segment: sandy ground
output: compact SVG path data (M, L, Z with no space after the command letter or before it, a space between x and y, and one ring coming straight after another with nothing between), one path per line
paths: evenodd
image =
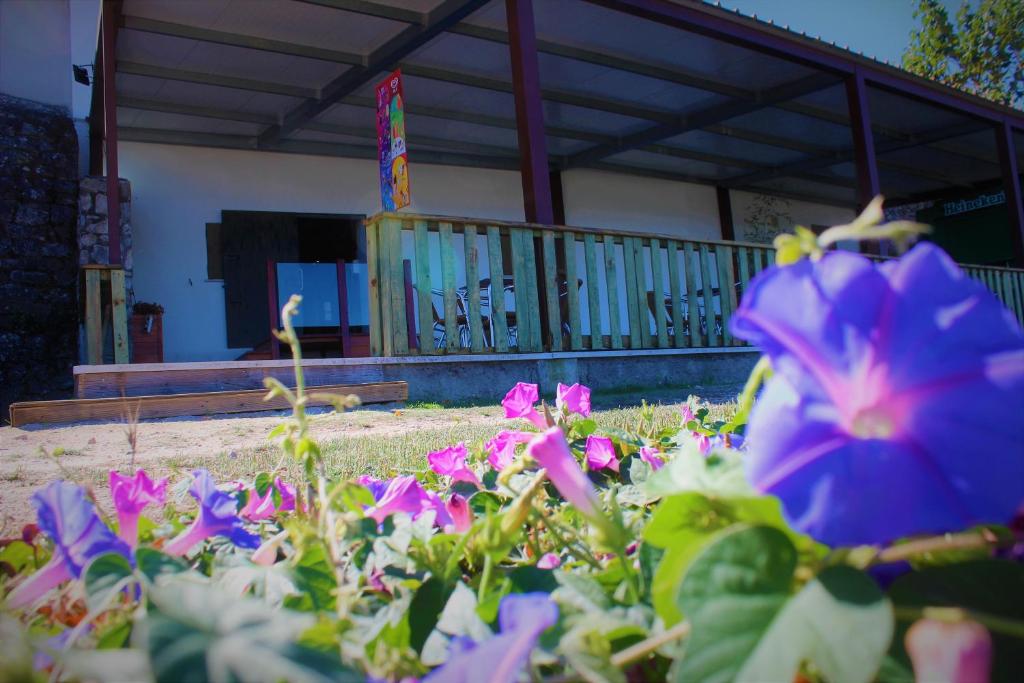
M105 481L109 469L127 467L130 461L128 428L125 424L93 422L54 426L0 427L0 529L0 538L9 534L13 528L33 520L34 514L28 502L30 495L41 486L61 477L92 483L101 506L109 502ZM262 412L227 417L183 418L144 421L137 425L136 465L158 472L174 463L206 457L232 457L237 453L269 444L266 437L286 413ZM464 424L493 422L501 418L497 407L407 411L391 408L362 408L342 414L323 414L313 421L313 434L321 443L348 435L391 435L405 431L444 427L456 419Z

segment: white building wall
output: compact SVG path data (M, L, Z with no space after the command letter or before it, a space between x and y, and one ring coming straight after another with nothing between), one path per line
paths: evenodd
M811 226L832 226L850 222L857 215L852 209L789 199L774 199L774 214L779 219L774 222L774 229L767 231L791 232L796 225ZM735 238L740 241L755 241L755 233L764 234L764 230L759 231L755 224L758 218L755 203L761 195L735 190L730 193L733 212Z
M562 173L563 198L567 225L675 235L693 240L712 240L721 239L715 188L707 186L584 169L575 169Z
M0 0L0 93L71 109L71 61L70 16L68 0Z
M234 359L245 350L227 348L223 283L207 280L205 223L220 221L222 210L278 211L372 215L380 209L375 161L209 148L122 142L119 147L121 175L132 182L136 299L164 304L165 357L168 362ZM573 170L562 174L567 225L667 234L693 240L721 240L715 192L711 187L588 170ZM410 171L413 202L408 212L514 221L524 220L520 178L517 172L413 164ZM853 211L789 200L782 206L792 221L781 227L788 230L794 223L831 225L852 219ZM736 239L744 239L744 219L756 195L732 192ZM430 235L432 289L442 290L437 234ZM457 286L465 286L462 235L453 235ZM609 333L604 268L598 268L603 334ZM415 269L412 232L403 233L403 250ZM579 243L576 258L579 278L585 277L583 246ZM628 330L625 297L619 299L623 333ZM490 277L488 259L479 258L480 279ZM580 291L582 312L589 310L585 285ZM623 292L625 285L622 269L617 274L617 290ZM479 252L486 255L486 237L478 235ZM583 315L583 334L590 334L589 316ZM645 276L649 288L654 287L649 266ZM717 287L717 273L711 268L712 285ZM603 260L603 244L598 244L599 260ZM664 278L669 272L662 253ZM443 311L439 294L434 303ZM509 295L505 307L515 306Z
M227 348L223 283L207 280L205 223L220 221L222 210L236 210L373 214L380 208L375 161L129 142L119 144L120 175L132 182L132 219L134 234L135 291L137 300L158 302L164 306L165 358L168 362L234 359L244 350ZM412 164L410 172L413 202L408 212L462 216L486 216L500 220L523 221L523 207L520 178L515 172Z

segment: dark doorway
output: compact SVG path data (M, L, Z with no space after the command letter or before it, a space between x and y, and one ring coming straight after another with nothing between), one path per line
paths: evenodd
M339 260L353 264L365 263L365 234L362 216L239 211L222 211L221 247L227 326L227 343L230 348L248 348L265 351L271 345L270 291L268 287L268 262L299 263L335 263ZM258 353L245 355L250 358L264 357ZM341 349L336 349L332 355L341 355Z

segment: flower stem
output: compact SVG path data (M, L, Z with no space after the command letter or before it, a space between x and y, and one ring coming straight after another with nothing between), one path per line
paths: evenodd
M908 560L916 556L929 553L959 550L981 549L987 547L994 548L1012 545L1017 542L1019 538L1002 539L987 531L972 531L926 538L891 546L880 551L875 558L874 563L879 564L893 563Z
M483 570L478 588L478 604L484 600L490 581L493 568L493 560L490 554L485 555Z

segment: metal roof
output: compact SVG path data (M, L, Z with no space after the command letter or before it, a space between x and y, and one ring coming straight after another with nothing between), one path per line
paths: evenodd
M1024 129L1023 113L970 96L795 33L698 2L658 0L535 0L534 7L548 152L556 168L589 167L711 184L853 206L856 181L843 75L857 68L869 69L869 97L882 190L893 200L997 183L1000 174L993 126L1002 120ZM118 128L122 139L375 158L374 84L396 65L404 70L410 161L518 168L518 155L504 2L495 0L123 0L117 40Z

